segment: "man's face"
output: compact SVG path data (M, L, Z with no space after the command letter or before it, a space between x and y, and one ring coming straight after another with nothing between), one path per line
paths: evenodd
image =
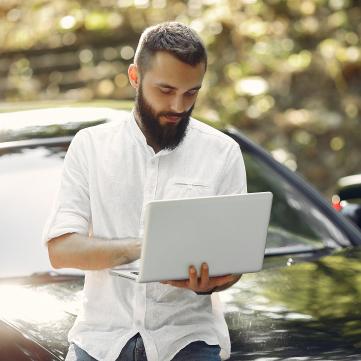
M204 64L201 63L193 67L180 61L172 55L165 52L159 52L152 58L152 65L150 69L146 71L139 83L135 101L135 107L142 123L142 129L147 139L154 143L161 149L174 149L180 144L184 137L195 102L198 94L198 90L201 86L204 74Z

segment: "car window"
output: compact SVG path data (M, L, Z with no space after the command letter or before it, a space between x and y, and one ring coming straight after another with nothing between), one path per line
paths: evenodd
M94 107L90 108L77 107L73 108L69 107L61 108L50 108L4 113L0 113L0 121L1 125L0 134L0 143L19 140L68 136L74 135L78 131L83 128L100 124L113 119L117 119L122 111L109 108Z
M34 147L10 150L0 149L0 203L3 207L0 216L1 241L0 246L0 277L13 277L31 274L35 272L43 272L51 269L46 247L41 242L43 228L52 207L58 188L62 170L63 159L68 145L48 147Z
M337 229L317 207L298 190L272 168L254 155L246 152L243 152L247 175L248 193L254 192L271 191L273 194L273 201L266 248L271 249L283 247L306 246L310 246L313 248L322 248L326 245L332 246L336 245L338 238L343 238L341 234Z

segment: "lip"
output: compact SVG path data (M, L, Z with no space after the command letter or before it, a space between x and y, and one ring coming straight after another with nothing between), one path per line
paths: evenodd
M182 117L172 116L163 116L164 119L169 123L177 123L181 118Z

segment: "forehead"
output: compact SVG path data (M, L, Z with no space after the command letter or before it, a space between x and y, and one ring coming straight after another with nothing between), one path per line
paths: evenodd
M143 81L149 83L162 82L177 88L185 88L195 86L201 84L205 73L205 65L203 62L193 66L185 63L181 61L174 56L166 52L157 52L152 59L152 65L146 72Z

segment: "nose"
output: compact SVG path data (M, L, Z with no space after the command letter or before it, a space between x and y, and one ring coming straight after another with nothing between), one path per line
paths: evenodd
M184 112L185 108L184 107L183 97L181 96L175 96L172 100L170 105L171 109L172 112L177 113L179 114Z

